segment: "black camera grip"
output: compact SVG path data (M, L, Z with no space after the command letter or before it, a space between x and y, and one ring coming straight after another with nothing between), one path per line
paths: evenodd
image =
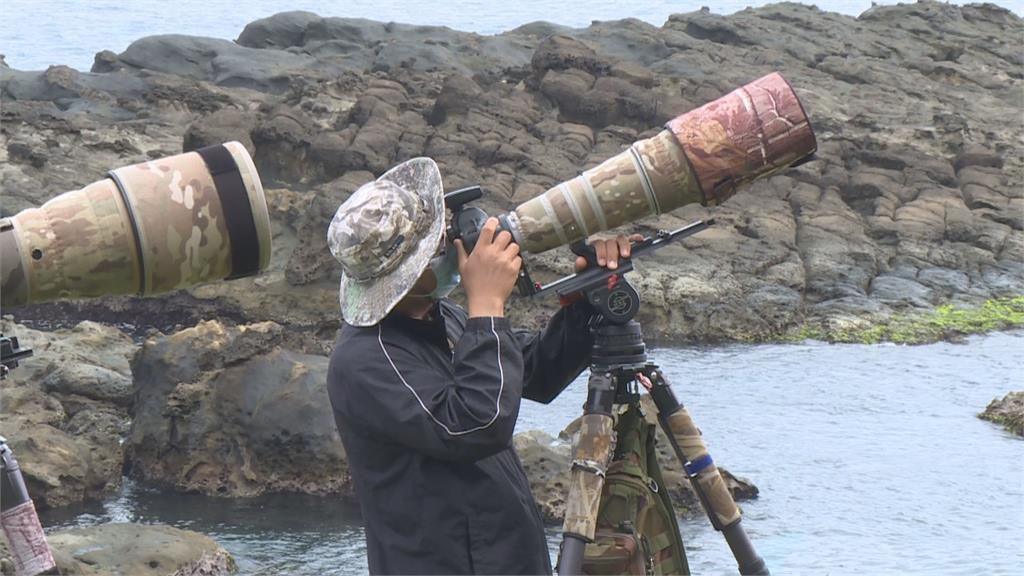
M584 258L587 264L587 269L596 268L598 265L595 248L584 240L579 240L579 241L571 243L569 247L573 253Z

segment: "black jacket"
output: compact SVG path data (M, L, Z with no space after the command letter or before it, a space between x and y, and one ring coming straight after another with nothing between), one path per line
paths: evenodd
M549 403L587 366L593 342L587 324L594 309L582 301L558 311L542 334L513 330L505 318L471 318L456 305L444 300L435 311L434 321L415 320L395 313L371 328L343 325L329 364L328 391L364 518L369 569L372 574L551 574L551 568L542 519L511 441L522 397Z

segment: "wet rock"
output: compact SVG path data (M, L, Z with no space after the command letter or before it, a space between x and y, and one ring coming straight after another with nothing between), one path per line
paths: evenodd
M978 417L1001 425L1010 432L1019 436L1024 436L1024 391L1009 393L1001 399L994 399Z

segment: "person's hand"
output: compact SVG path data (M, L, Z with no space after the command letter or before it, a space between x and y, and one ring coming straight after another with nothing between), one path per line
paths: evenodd
M608 239L591 238L588 244L594 248L598 265L612 270L616 269L620 258L628 258L631 254L631 242L643 241L644 237L640 234L633 234L627 237L621 233L617 237ZM586 269L588 265L585 257L577 256L575 263L575 272L580 272Z
M454 241L458 253L460 274L463 288L467 296L468 313L470 317L485 316L503 316L505 303L514 288L522 263L519 245L513 241L510 233L505 231L495 234L498 224L498 219L490 216L484 224L471 254L467 255L460 238Z

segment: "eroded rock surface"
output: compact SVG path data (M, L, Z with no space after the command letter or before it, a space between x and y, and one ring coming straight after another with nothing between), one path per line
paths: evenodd
M273 321L310 339L305 352L328 347L339 321L335 296L340 269L327 252L324 232L336 207L357 187L402 160L425 154L438 160L448 189L479 182L490 192L481 204L492 213L507 210L652 134L667 120L772 71L781 71L801 97L819 139L818 160L749 187L718 209L690 206L625 227L646 232L714 215L716 228L644 259L632 276L644 299L643 320L649 337L707 341L773 337L798 324L873 321L946 303L967 305L1024 292L1024 162L1016 151L1021 140L1020 99L1024 66L1019 48L1020 17L990 4L959 6L928 2L873 8L856 18L789 3L749 9L726 17L704 11L674 15L661 27L634 20L599 22L581 30L536 23L490 37L453 30L286 12L249 24L235 42L175 35L141 38L120 54L101 52L91 73L58 66L40 72L3 69L0 166L7 215L99 178L112 168L234 138L250 148L267 189L276 244L270 269L258 278L212 284L161 298L159 306L124 297L44 305L18 310L19 317L114 320L130 317L142 327L189 326L211 316L246 322ZM569 272L568 255L561 249L530 258L536 279L546 282ZM553 308L554 302L524 302L511 307L517 323L536 326Z

